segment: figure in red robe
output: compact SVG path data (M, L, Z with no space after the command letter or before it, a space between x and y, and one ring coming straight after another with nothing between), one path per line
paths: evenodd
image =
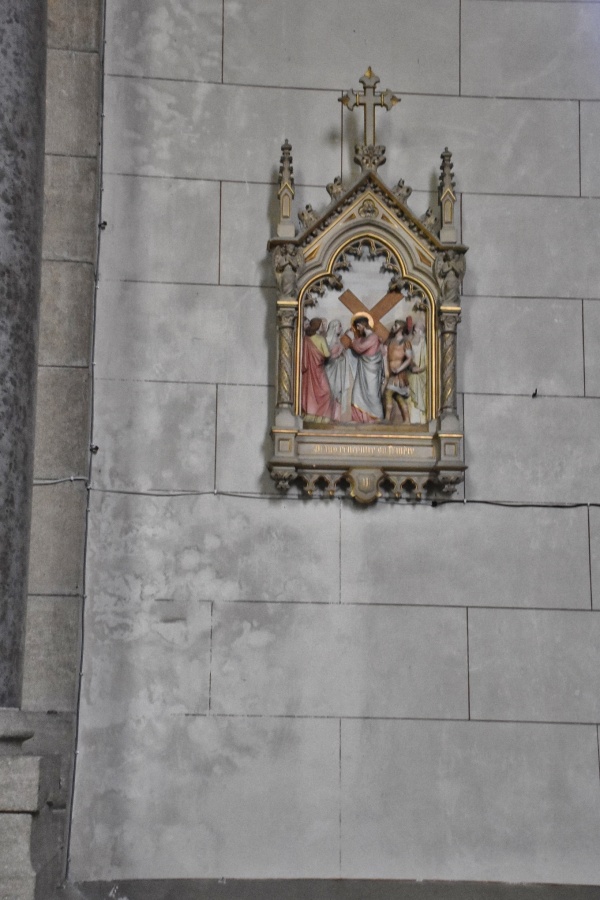
M302 364L302 385L301 396L302 410L305 416L313 421L324 422L330 421L333 416L333 400L329 382L325 370L325 364L330 355L330 351L324 336L326 321L320 318L312 318L306 330L303 341Z

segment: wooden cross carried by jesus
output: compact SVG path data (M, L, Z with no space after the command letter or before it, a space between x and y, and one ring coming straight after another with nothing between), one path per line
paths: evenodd
M368 313L372 318L374 323L373 330L381 340L385 342L389 335L389 330L380 322L381 318L397 305L402 298L402 294L397 291L390 291L376 303L372 309L368 309L350 290L346 290L339 298L340 302L354 315L362 313ZM346 347L350 346L350 340L346 335L342 335L341 343Z
M389 110L401 100L390 91L375 92L375 86L379 83L380 79L369 66L364 76L359 79L365 88L363 92L350 91L339 98L340 102L350 110L358 106L364 107L364 145L375 145L375 107L380 106Z

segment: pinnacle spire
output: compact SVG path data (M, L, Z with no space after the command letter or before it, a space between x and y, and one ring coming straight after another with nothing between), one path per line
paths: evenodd
M455 211L456 195L454 190L455 184L453 170L452 155L447 146L441 154L440 178L438 195L441 213L441 219L440 240L444 243L457 243L457 229L455 223Z
M440 190L442 193L448 188L453 191L455 185L453 170L454 166L452 162L452 155L447 146L441 154L442 160L440 178Z
M286 138L281 148L282 154L280 160L278 197L279 201L279 221L277 227L277 234L281 237L295 237L295 228L292 218L292 202L295 195L295 190L293 173L292 146Z

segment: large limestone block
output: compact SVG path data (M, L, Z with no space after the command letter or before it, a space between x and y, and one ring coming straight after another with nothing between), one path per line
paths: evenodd
M85 158L49 155L45 159L45 174L43 240L43 255L45 259L94 262L96 252L97 232L97 163L95 158Z
M592 590L593 610L600 610L600 511L597 507L589 509L590 533L590 559Z
M270 256L267 252L267 243L273 234L273 222L277 220L278 212L277 189L274 184L244 184L236 181L222 183L222 214L220 284L245 285L275 285ZM324 188L307 187L297 184L293 208L298 212L310 203L316 211L323 212L331 201ZM331 178L335 177L335 171L331 171ZM247 226L252 221L252 228Z
M366 15L364 5L358 0L347 0L342 16L338 7L315 0L307 0L302 5L288 1L264 0L259 4L240 3L235 0L225 0L224 82L262 85L279 85L337 89L358 87L358 79L371 61L384 87L399 90L446 94L458 91L459 63L459 0L425 0L418 6L405 3L400 11L394 0L379 0L376 7Z
M36 887L36 877L33 875L20 878L4 877L0 880L0 900L34 900Z
M441 151L447 146L453 154L457 189L468 193L558 195L579 195L579 129L578 104L571 101L504 100L495 98L404 95L400 84L401 104L388 114L378 113L377 140L386 145L387 162L377 173L392 187L401 176L415 189L426 191L439 181ZM353 171L354 140L344 140L344 174ZM362 110L344 114L357 118L352 124L355 129L362 123ZM412 209L416 198L412 197L407 200ZM345 128L350 129L352 123L346 119ZM543 151L544 165L540 166L540 155Z
M212 710L226 714L375 717L416 717L466 718L468 714L466 620L464 609L369 607L338 605L237 603L216 605L213 618L212 685Z
M0 879L11 878L28 878L34 874L30 852L33 816L23 813L0 813L0 846L3 850L0 854Z
M253 492L276 495L277 490L266 468L266 461L273 452L273 444L270 432L275 400L275 389L259 386L237 385L218 385L216 487L218 491L231 492Z
M294 175L298 183L318 184L339 174L340 132L338 94L333 91L314 91L195 83L143 78L108 77L106 86L105 150L104 154L105 172L116 173L227 180L265 182L276 182L283 141L288 138L293 147ZM253 210L252 219L265 215L266 209Z
M462 235L469 251L464 291L466 295L500 297L596 298L600 279L600 259L596 246L596 231L600 208L600 200L581 198L513 197L468 195L463 197ZM577 265L566 264L565 260L577 260ZM538 4L546 9L551 4Z
M216 389L213 385L154 382L96 380L94 397L94 443L99 448L94 457L93 482L96 487L131 490L210 490L214 489Z
M60 764L60 773L52 791L47 798L54 808L64 809L67 801L67 794L70 789L73 744L74 736L74 714L58 712L54 714L48 714L48 710L40 711L33 711L10 709L0 709L0 733L26 733L34 735L20 746L16 742L12 748L12 756L20 755L22 746L28 755L45 757L45 759L58 756ZM5 742L4 747L5 751L11 746Z
M455 504L437 507L411 508L379 505L365 510L344 505L342 509L341 536L342 601L352 602L473 606L590 608L587 514L585 510L515 509L487 506ZM569 565L564 564L568 547Z
M53 366L83 366L89 363L92 326L92 317L94 290L94 270L92 264L49 261L43 261L42 268L38 361L40 365Z
M407 722L346 720L342 722L342 800L341 823L342 842L341 877L597 884L600 878L600 861L597 850L600 839L600 799L598 791L598 751L596 727L580 726L463 722Z
M102 213L107 226L103 234L101 278L112 280L138 280L146 282L197 283L214 283L218 282L219 185L212 182L155 178L107 176L104 180Z
M99 41L102 4L97 0L48 0L48 47L53 48L61 48L73 50L97 50L99 46Z
M119 594L111 593L110 588L118 588L117 579L95 577L91 582L85 613L86 652L83 663L81 703L82 715L96 728L111 728L130 719L145 720L161 714L179 714L194 715L208 712L209 702L211 613L210 603L194 600L187 601L175 600L167 596L155 600L146 600L135 592L122 589Z
M69 367L40 367L38 371L34 465L35 478L46 479L75 476L86 476L89 457L90 402L89 369Z
M213 82L221 80L222 17L222 0L204 0L200 5L194 0L170 0L167 6L162 0L109 0L106 4L106 72L115 73Z
M224 600L262 600L328 603L339 599L339 504L305 503L295 499L209 496L149 497L113 495L92 491L90 524L88 536L88 590L105 594L119 605L129 597L131 603L152 602L167 598L183 603Z
M597 654L600 641L600 618L596 613L580 611L469 610L469 672L471 717L481 719L572 722L597 722L600 718L600 662Z
M82 587L85 515L87 494L84 484L77 482L33 487L32 523L29 570L29 593L34 594L46 594L69 595L78 594Z
M31 858L33 867L38 874L38 890L46 880L52 869L57 877L53 886L57 885L61 879L61 857L64 847L66 829L68 824L66 809L54 809L47 804L33 819L32 827ZM42 897L46 895L41 892Z
M519 397L479 396L466 394L464 398L467 460L466 495L469 499L504 500L557 503L583 503L600 501L600 485L596 476L600 462L600 401L596 399L555 397Z
M459 330L458 387L468 393L493 394L532 394L536 389L539 395L584 395L583 336L581 314L581 301L571 300L484 297L464 297L462 319Z
M95 53L50 49L48 53L47 67L46 122L45 148L47 153L80 156L96 156L98 149L99 64L99 56Z
M600 397L600 301L584 301L584 337L585 359L585 391L587 396Z
M581 192L583 196L600 196L600 175L597 164L597 150L600 139L600 104L596 102L582 102L580 106L581 124L580 145L581 159Z
M58 782L58 757L20 756L0 756L0 813L34 813L39 811L56 789Z
M206 718L166 715L105 730L95 729L92 721L83 720L80 738L71 850L71 878L76 881L117 878L247 878L336 877L339 873L339 722L334 720Z
M514 3L509 0L491 3L478 0L464 0L462 7L461 30L461 85L463 93L496 96L566 98L594 99L600 97L600 67L598 63L598 37L600 26L600 8L594 3L546 3L526 2Z
M28 599L27 610L22 705L25 710L56 711L73 711L76 706L79 666L79 637L80 601L73 597L32 597Z
M275 346L274 292L253 288L102 282L98 294L96 330L96 377L133 380L247 384L268 385L274 364L269 351Z

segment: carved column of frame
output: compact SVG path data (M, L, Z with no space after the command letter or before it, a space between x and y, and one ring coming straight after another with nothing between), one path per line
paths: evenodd
M278 344L277 395L276 405L278 409L291 410L293 403L293 363L294 341L294 331L297 315L297 304L278 305L277 314Z
M460 308L454 308L449 310L442 308L440 312L441 338L441 391L440 404L442 417L451 416L457 417L456 384L456 349L457 327L460 320Z

